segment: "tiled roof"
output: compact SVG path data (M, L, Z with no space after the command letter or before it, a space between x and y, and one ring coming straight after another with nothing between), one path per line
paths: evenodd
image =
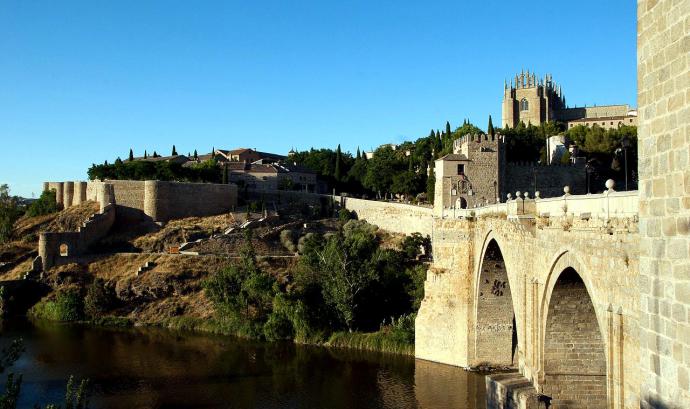
M438 159L442 160L469 160L465 155L459 154L448 154L444 156Z

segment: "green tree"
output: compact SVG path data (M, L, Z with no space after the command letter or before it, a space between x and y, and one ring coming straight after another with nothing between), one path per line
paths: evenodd
M414 172L410 171L405 171L407 172L396 173L393 177L391 186L391 190L393 193L405 195L410 195L417 191L418 180L417 176Z
M367 162L367 172L364 181L364 186L373 191L379 193L386 193L391 191L391 186L393 182L393 177L404 165L399 161L391 147L386 146L378 148L375 152L373 157Z
M426 191L427 199L430 203L434 204L435 194L435 177L434 170L433 166L432 166L430 174L427 179L426 186Z
M145 150L144 155L144 159L147 159L148 157L147 150Z
M375 268L376 260L372 258L376 253L378 246L374 233L358 220L352 220L345 224L343 231L328 238L323 246L315 249L315 256L308 267L314 269L321 278L322 288L324 299L335 308L340 318L349 331L353 330L360 303L359 294L374 282L377 276Z
M7 184L2 184L0 187L0 244L10 240L14 228L14 224L22 214L22 211L19 206L15 197L10 196L10 191Z
M133 151L130 147L129 154L128 160L130 161L133 161L134 160L134 156Z
M43 191L40 197L29 206L26 213L28 217L32 217L54 213L58 211L56 199L56 192L53 190Z
M206 279L203 284L206 294L215 306L219 317L227 315L239 317L241 322L250 327L250 332L254 335L260 334L263 326L267 320L272 309L272 300L276 293L275 278L261 269L258 265L252 241L252 229L246 229L245 240L240 249L240 262L229 266Z
M197 160L198 160L198 154L196 149L195 148L193 155L194 159Z
M495 137L495 132L493 124L491 115L489 115L489 119L488 123L487 134L493 137L494 135Z
M451 133L451 127L449 121L446 122L445 132L448 137L450 137Z
M172 150L171 155L174 156L175 156L179 153L177 153L175 145L172 146Z
M342 154L340 144L338 144L336 152L335 162L334 177L336 181L336 182L340 182L342 179L342 168L341 170Z

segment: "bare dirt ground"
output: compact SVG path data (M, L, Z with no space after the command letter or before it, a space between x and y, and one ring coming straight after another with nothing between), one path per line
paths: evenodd
M99 206L97 202L88 201L80 205L71 207L62 211L48 215L33 217L24 216L15 223L12 241L0 245L0 280L18 279L31 268L31 261L37 254L38 237L40 232L49 231L63 232L76 230L95 213L99 212Z
M245 240L245 230L238 228L246 219L244 212L207 217L193 217L170 221L162 226L149 222L132 223L116 225L106 238L92 248L92 254L84 257L80 263L58 266L45 273L43 280L56 290L62 288L78 288L83 294L90 283L97 278L102 279L116 298L116 305L109 314L126 317L138 323L159 323L173 317L181 316L205 319L214 315L213 307L204 294L202 281L210 275L236 262L239 250ZM97 203L89 202L51 215L32 218L21 218L16 225L16 240L0 247L0 280L21 278L22 273L30 269L32 260L36 255L38 233L42 231L74 231L99 208ZM335 219L308 221L297 218L274 219L253 226L253 246L262 268L282 280L286 280L289 272L297 262L297 256L281 243L280 233L287 228L293 232L295 240L309 233L325 234L339 230L341 224ZM401 236L378 231L384 247L395 247L400 243ZM186 242L194 242L184 249L197 254L169 254L170 248L175 248ZM138 271L149 262L149 268ZM256 220L261 215L253 215ZM232 232L225 234L232 227Z

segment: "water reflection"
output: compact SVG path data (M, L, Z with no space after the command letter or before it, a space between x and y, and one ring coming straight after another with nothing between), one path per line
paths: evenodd
M20 336L25 339L26 351L14 368L25 376L20 407L32 407L35 403L58 402L63 398L65 380L72 374L90 378L94 387L90 406L98 408L256 408L267 409L308 408L415 408L430 409L457 408L484 409L484 378L460 369L392 355L298 346L291 344L268 344L237 340L226 337L179 333L153 328L140 328L121 330L43 323L15 323L3 330L1 344Z

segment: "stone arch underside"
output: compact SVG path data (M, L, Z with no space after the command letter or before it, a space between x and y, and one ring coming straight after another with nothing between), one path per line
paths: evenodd
M572 409L605 409L607 405L607 389L605 343L598 322L594 306L583 280L575 269L568 267L561 272L555 284L549 300L544 337L544 372L543 393L552 397L552 408L557 409L565 408Z
M512 297L506 266L500 248L495 240L491 238L484 253L477 278L478 284L476 303L475 344L475 357L474 361L476 365L505 366L512 366L515 362L515 354L517 350L517 337Z

